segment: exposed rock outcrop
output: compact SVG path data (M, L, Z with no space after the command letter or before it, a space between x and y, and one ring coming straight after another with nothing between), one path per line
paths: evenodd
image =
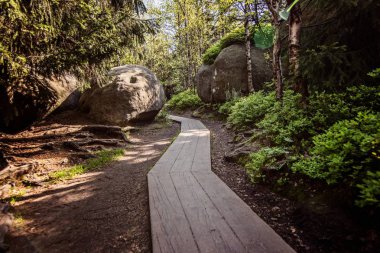
M240 94L244 94L248 93L248 79L246 58L244 45L235 44L223 49L212 65L203 65L200 69L196 76L197 90L198 94L203 101L207 103L216 102L223 102L229 99L235 93ZM269 64L265 59L264 55L265 51L253 47L251 53L252 58L253 80L254 89L257 90L261 88L264 82L270 81L272 77L272 72Z
M164 89L155 75L148 69L142 66L134 65L126 65L111 69L109 74L112 79L110 83L103 87L94 89L89 91L82 96L80 102L80 106L82 110L89 113L89 116L102 123L109 123L119 125L124 125L129 122L134 121L140 121L153 120L165 103L165 98Z
M64 101L78 88L79 84L78 80L74 76L66 74L60 77L43 78L41 77L32 77L19 83L7 88L5 85L0 85L0 132L6 132L10 133L19 131L30 125L34 122L42 118L47 115L60 105Z

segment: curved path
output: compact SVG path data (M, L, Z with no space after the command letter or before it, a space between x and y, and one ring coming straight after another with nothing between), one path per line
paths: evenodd
M181 117L170 116L170 119L181 123L181 132L176 139L148 174L149 198L152 234L153 252L175 253L212 252L218 253L247 252L295 252L292 248L262 220L222 181L211 171L210 142L210 132L200 121Z

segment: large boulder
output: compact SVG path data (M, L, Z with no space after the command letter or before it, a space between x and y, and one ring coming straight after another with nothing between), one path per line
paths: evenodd
M197 90L198 94L203 101L207 103L218 102L224 102L236 94L248 94L248 78L245 45L236 44L228 47L222 50L212 65L202 65L196 76ZM251 52L253 73L252 74L253 84L255 90L261 89L264 82L270 81L272 78L272 72L269 64L265 59L264 54L266 51L256 48L252 48Z
M165 96L163 87L155 75L148 69L144 67L136 65L126 65L111 69L110 73L111 79L110 83L105 86L91 90L82 96L80 102L80 108L84 111L88 112L89 116L102 123L109 123L119 125L126 125L128 122L153 120L154 118L162 108L165 102Z
M10 87L0 84L0 132L4 132L11 133L19 131L29 126L34 122L46 116L63 103L71 94L77 90L79 83L76 77L72 75L67 74L60 76L55 76L47 78L38 76L36 77L32 77L22 80L18 83L14 84Z

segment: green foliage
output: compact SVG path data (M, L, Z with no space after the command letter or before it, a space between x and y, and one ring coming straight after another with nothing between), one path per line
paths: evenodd
M367 188L367 183L372 183L372 179L364 181L368 172L378 170L379 166L380 152L380 113L366 112L359 112L357 116L351 120L343 120L336 123L324 133L313 137L314 147L311 148L309 157L305 157L293 165L292 170L303 173L313 178L325 179L328 184L343 183L351 187L360 184L361 190L364 195ZM360 201L362 205L366 204L364 199ZM370 185L368 191L371 192Z
M231 125L237 128L243 128L252 127L260 121L268 112L274 105L276 100L275 99L275 95L273 92L268 95L261 91L259 91L254 93L247 97L240 98L234 104L231 109L229 109L230 113L228 117L227 122Z
M232 112L232 110L233 106L242 98L234 98L222 104L218 107L218 112L224 116L226 117L230 115Z
M212 65L219 54L222 50L223 49L219 41L218 41L209 48L207 49L202 58L203 62L203 64L210 65Z
M380 207L380 171L373 172L369 171L368 173L367 171L367 177L364 179L362 184L357 185L360 191L359 199L356 202L357 205L361 207L368 206L375 206Z
M254 43L257 48L266 49L267 49L273 46L275 32L273 26L271 25L263 25L255 32L254 37Z
M93 80L98 72L106 67L118 54L131 47L138 41L142 41L146 32L151 32L154 25L151 21L145 21L139 18L138 14L144 12L145 8L141 1L122 0L105 2L93 0L66 1L60 0L49 1L45 0L36 1L2 0L0 4L1 15L0 24L1 35L0 40L0 72L2 84L9 86L22 82L31 76L47 76L51 74L61 74L67 71L74 72L81 77Z
M306 109L302 106L301 95L289 90L286 90L282 101L277 101L273 92L268 94L261 91L246 97L237 99L227 102L219 107L219 112L228 116L227 120L229 124L239 129L256 128L255 139L265 146L258 151L251 154L246 164L247 172L254 181L263 180L268 170L290 168L295 172L304 174L312 178L323 180L330 184L339 184L356 189L359 195L356 203L361 206L376 206L379 202L379 192L377 187L380 181L376 171L379 169L380 149L380 94L378 86L371 86L359 85L348 87L345 91L338 93L316 92L309 97L309 104Z
M369 73L368 72L368 76L372 77L373 78L379 78L380 76L380 68L376 68L376 69L372 71Z
M267 112L262 120L256 124L261 131L260 136L278 145L287 146L300 145L300 141L307 133L311 125L311 123L300 103L301 95L289 90L284 92L283 101L276 101L273 105L269 107Z
M165 108L162 108L160 112L157 115L155 119L161 121L166 121L169 114L167 110L167 108L163 107Z
M167 102L166 107L169 109L176 110L195 109L203 104L201 100L197 94L194 91L190 90L186 90L184 91L179 93L175 95Z
M54 181L59 180L63 180L70 179L76 176L83 174L87 172L101 167L111 162L124 154L124 150L122 149L114 149L112 150L103 150L97 153L97 157L95 158L88 159L85 164L76 165L68 169L63 170L54 172L49 175L50 180Z
M373 87L362 85L349 87L343 92L337 93L315 92L310 98L310 104L308 108L308 113L314 126L308 132L313 135L319 133L332 125L339 120L350 119L355 117L359 112L367 110L380 111L380 92L379 87Z
M302 53L301 57L302 77L308 82L309 86L312 90L332 90L332 91L340 89L348 82L351 77L346 70L350 68L353 63L350 61L346 46L335 43L318 46L312 49L308 49Z
M265 147L256 152L250 154L249 159L245 166L248 174L253 182L259 181L263 177L262 170L270 170L277 169L281 168L281 161L279 162L288 152L284 148L280 147Z
M244 28L237 28L224 36L217 42L207 49L203 56L203 63L209 65L213 64L215 60L221 51L225 48L231 45L239 43L244 43L245 39L245 33ZM252 39L253 41L253 37L252 35Z

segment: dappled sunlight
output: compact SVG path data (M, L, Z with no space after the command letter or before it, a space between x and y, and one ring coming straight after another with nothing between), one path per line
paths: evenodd
M23 221L23 229L13 234L12 240L16 242L27 238L35 243L34 247L45 252L53 245L55 250L64 251L64 246L73 243L78 247L86 245L91 241L91 249L95 251L101 249L109 248L111 244L120 243L120 238L131 238L132 234L142 230L136 222L141 222L133 219L135 212L148 213L147 206L148 202L146 174L150 168L153 161L158 159L163 150L170 144L173 138L164 138L148 142L141 139L140 143L135 143L126 149L124 155L101 169L85 173L69 180L57 182L31 191L18 199L15 205ZM127 220L125 224L118 224L119 219ZM139 206L137 210L131 210L130 206ZM43 238L48 235L48 244ZM148 215L144 223L149 224ZM110 235L105 230L111 230ZM62 243L62 239L68 243ZM104 232L99 232L100 228Z

